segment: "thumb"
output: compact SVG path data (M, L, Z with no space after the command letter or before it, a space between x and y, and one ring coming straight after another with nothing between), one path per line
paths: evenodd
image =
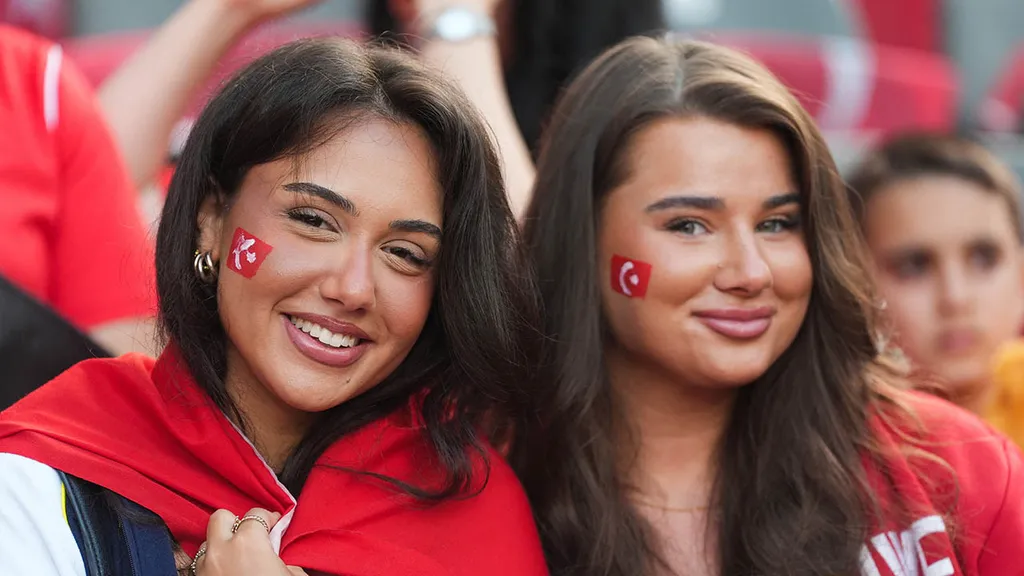
M308 576L306 572L302 569L297 567L289 566L288 565L287 569L290 575L291 576Z

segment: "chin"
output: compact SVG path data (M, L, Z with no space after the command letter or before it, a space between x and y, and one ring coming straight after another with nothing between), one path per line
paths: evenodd
M706 375L707 380L715 386L723 388L740 388L750 384L765 373L768 369L737 370L735 366L730 369L713 374Z
M271 392L284 404L294 410L303 412L314 413L324 412L341 404L355 396L358 392L351 382L345 384L345 379L336 377L331 378L298 372L280 380L279 384L269 386Z
M938 377L948 389L956 393L961 393L968 392L980 385L978 384L988 382L992 377L992 373L988 368L988 364L983 362L971 363L965 363L958 365L944 367Z

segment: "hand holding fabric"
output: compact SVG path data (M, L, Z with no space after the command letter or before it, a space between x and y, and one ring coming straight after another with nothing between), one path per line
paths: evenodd
M268 529L275 525L281 516L261 508L253 508L239 519L229 511L221 509L216 511L210 518L204 552L200 552L194 571L196 576L308 576L301 568L286 566L276 554L270 541Z

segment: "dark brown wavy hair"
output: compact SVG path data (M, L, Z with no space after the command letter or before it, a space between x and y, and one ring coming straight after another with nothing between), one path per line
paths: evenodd
M530 403L530 350L535 339L536 298L502 180L499 160L482 120L461 91L409 55L393 49L366 47L336 39L313 39L290 43L257 59L228 82L204 110L189 137L169 191L157 237L157 283L163 332L178 348L194 379L224 412L247 428L249 424L228 394L225 382L227 338L218 313L216 289L199 281L191 265L198 240L197 216L204 201L213 195L230 204L251 168L280 159L301 159L356 121L372 118L418 127L431 144L443 194L443 243L436 265L436 289L430 312L416 344L394 372L364 393L326 411L288 457L278 477L297 496L321 454L334 442L407 404L413 396L420 398L426 438L446 481L435 490L395 483L414 496L430 500L461 494L481 485L473 476L475 458L482 453L484 426L503 426Z
M616 443L623 421L602 358L608 332L602 315L596 225L604 197L624 179L623 155L635 134L659 118L701 116L774 133L787 148L801 196L802 219L813 270L813 289L807 315L794 342L764 375L741 389L718 452L712 514L719 570L723 575L859 575L859 554L868 530L875 499L867 484L860 456L873 450L867 420L873 403L886 397L876 378L875 303L863 242L833 159L812 119L780 81L754 60L727 48L700 42L636 37L600 55L569 88L556 108L541 149L535 195L527 216L525 237L539 276L548 345L540 368L546 394L537 400L546 410L520 426L510 456L531 498L553 575L651 575L662 562L651 528L625 497L626 478L617 466L634 448Z

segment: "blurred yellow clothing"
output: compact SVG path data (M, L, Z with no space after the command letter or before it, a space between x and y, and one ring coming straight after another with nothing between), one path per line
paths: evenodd
M1010 438L1019 446L1024 448L1024 340L1018 340L1004 346L997 354L993 379L992 399L984 418L987 422Z

